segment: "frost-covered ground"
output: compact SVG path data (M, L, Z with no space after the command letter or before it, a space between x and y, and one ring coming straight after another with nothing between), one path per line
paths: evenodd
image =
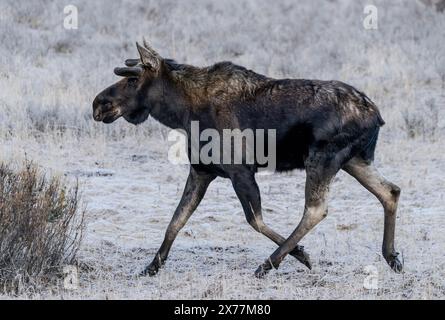
M160 244L171 215L180 197L187 174L187 167L171 165L167 160L167 145L159 135L145 141L128 139L118 142L92 142L88 145L79 144L66 148L61 145L27 147L28 155L43 166L80 178L84 199L88 202L87 229L79 259L87 268L81 271L81 289L71 292L61 290L48 297L81 298L281 298L288 299L331 298L443 298L445 293L444 216L445 161L439 152L445 147L442 141L430 144L398 142L397 146L381 143L377 162L386 175L403 188L397 223L397 246L405 261L405 273L401 275L393 274L380 255L383 226L383 212L378 202L354 180L346 174L340 173L332 188L329 215L302 243L311 254L314 267L312 271L307 270L292 257L287 257L278 271L273 271L263 280L254 279L253 271L274 250L275 245L263 236L256 233L245 221L241 207L228 181L221 179L214 182L197 211L177 238L166 266L156 277L138 279L134 277L153 257ZM265 221L285 236L294 229L302 215L304 174L296 172L289 175L259 176L258 181L262 192ZM365 290L364 284L369 266L378 272L378 290ZM9 147L21 149L25 147L16 144Z
M33 296L39 298L257 298L285 299L316 298L396 298L445 298L445 234L445 199L444 115L445 99L445 14L420 1L294 1L201 1L70 1L79 8L79 30L63 29L63 1L41 1L25 2L1 0L0 7L0 158L6 160L31 159L50 172L80 179L84 199L88 206L86 232L79 259L84 268L80 270L80 289L71 292L58 287ZM311 255L314 267L310 272L291 257L286 258L279 269L261 281L253 277L253 271L274 249L276 245L257 233L245 222L241 207L228 181L219 179L212 184L204 200L176 241L166 265L156 278L133 277L152 259L162 240L165 230L178 201L187 175L187 167L172 165L167 159L166 129L152 120L136 128L120 120L109 127L91 120L91 103L96 93L117 79L111 71L126 58L135 57L134 42L146 36L160 53L183 62L205 65L222 60L230 60L274 77L293 77L343 80L366 92L379 106L387 123L381 132L376 162L386 176L402 188L395 244L405 260L405 274L398 275L391 272L380 255L383 226L383 211L377 200L346 174L340 172L332 188L329 217L301 242ZM294 172L286 175L259 176L265 221L285 237L294 229L302 214L304 173ZM378 30L363 29L363 7L373 3L378 9ZM368 275L364 269L377 271L378 290L368 290L363 287Z

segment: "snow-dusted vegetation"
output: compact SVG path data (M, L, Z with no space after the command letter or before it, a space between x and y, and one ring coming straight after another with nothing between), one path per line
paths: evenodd
M84 200L87 204L85 237L79 252L79 289L67 291L62 284L32 295L24 287L22 297L39 298L278 298L291 299L326 298L383 299L445 298L445 239L444 232L445 142L445 14L442 0L404 1L333 0L329 1L234 1L138 1L74 0L70 2L78 9L78 29L64 29L65 2L44 0L30 1L1 0L0 8L0 161L32 160L49 173L79 180ZM200 207L176 240L166 267L155 278L135 278L136 274L152 259L162 240L166 226L180 197L187 174L187 166L175 166L167 161L167 129L152 119L135 128L122 119L109 126L92 121L92 101L98 92L118 79L113 73L113 67L122 66L125 59L138 57L135 45L143 36L165 57L202 67L226 59L274 78L340 79L366 93L379 107L386 124L381 130L376 162L381 171L402 188L396 231L396 244L405 262L405 274L393 274L380 255L383 228L383 213L380 204L352 178L343 173L338 175L332 187L329 217L301 242L311 255L315 267L309 272L293 258L286 258L279 269L262 280L253 278L253 270L274 250L275 245L248 225L229 182L221 179L214 182ZM303 213L304 173L294 172L286 175L260 176L258 180L262 192L265 221L283 234L290 234ZM378 11L377 29L364 28L366 5L374 5ZM377 280L375 288L369 289L370 275Z

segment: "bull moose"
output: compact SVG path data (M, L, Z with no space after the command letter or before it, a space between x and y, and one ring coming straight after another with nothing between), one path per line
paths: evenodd
M202 68L176 62L162 57L144 41L143 45L136 43L140 58L125 60L126 67L117 68L113 71L123 79L101 92L93 102L93 120L111 123L121 117L135 125L144 122L150 115L163 124L171 128L184 130L189 135L191 121L199 121L200 130L210 128L220 131L224 129L274 129L276 133L276 172L304 169L306 173L304 213L300 222L288 238L284 238L263 222L259 189L254 176L261 166L256 162L248 164L218 163L191 163L188 177L181 200L168 226L163 242L154 259L141 274L155 275L166 260L174 240L203 198L210 183L217 177L229 178L240 201L248 223L256 230L277 244L278 248L255 271L256 277L263 277L272 267L276 269L288 253L311 269L309 256L298 242L328 214L327 197L332 180L339 170L343 170L355 178L380 201L384 209L384 231L382 253L390 267L396 272L401 272L403 266L394 247L396 212L401 189L387 180L378 172L373 163L375 150L379 131L384 122L377 107L365 94L342 82L298 79L273 79L229 62L222 62Z

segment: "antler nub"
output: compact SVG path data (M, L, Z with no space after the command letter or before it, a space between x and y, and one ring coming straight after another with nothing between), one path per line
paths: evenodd
M140 59L128 59L125 61L125 65L128 67L133 67L140 63Z
M119 76L128 77L137 77L141 75L143 71L144 70L140 67L132 66L134 67L121 67L123 68L118 67L114 69L114 73Z

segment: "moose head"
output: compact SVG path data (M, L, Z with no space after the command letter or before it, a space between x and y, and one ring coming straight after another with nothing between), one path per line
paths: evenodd
M94 120L106 123L111 123L121 117L125 119L129 122L136 125L145 121L148 117L152 108L153 103L162 99L162 80L160 76L163 61L162 57L149 46L145 40L143 46L136 43L137 49L141 59L129 59L125 61L126 67L115 68L114 73L124 78L98 94L93 103L93 116Z

